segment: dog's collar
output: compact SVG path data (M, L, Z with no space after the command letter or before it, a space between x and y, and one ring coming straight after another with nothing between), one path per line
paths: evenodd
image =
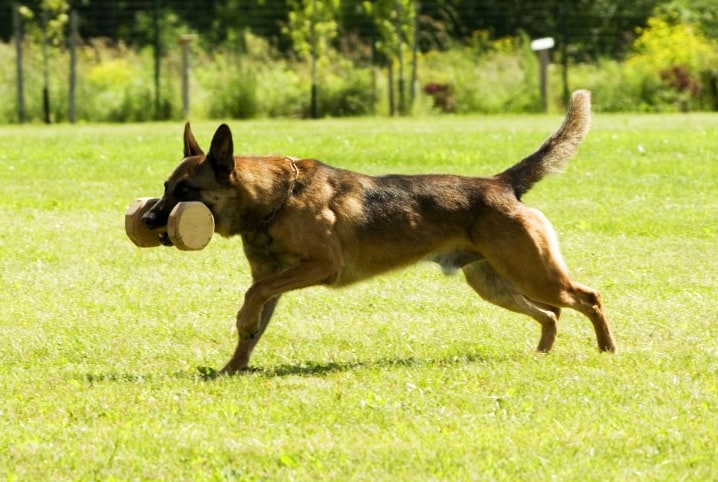
M294 191L295 186L298 180L299 174L299 170L295 163L295 158L285 157L283 158L288 161L293 174L293 176L291 180L285 197L281 204L279 204L277 208L270 213L268 217L264 219L263 224L268 225L279 212L286 206Z
M288 161L293 172L294 173L294 177L291 183L289 193L291 194L292 191L297 180L299 175L299 171L295 163L295 159L290 157L284 157L284 159Z

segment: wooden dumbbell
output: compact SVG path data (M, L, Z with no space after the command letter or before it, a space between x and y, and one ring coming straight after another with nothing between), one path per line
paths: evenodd
M174 207L169 216L167 227L167 233L174 246L181 250L201 250L208 244L211 239L214 232L214 219L212 214L205 204L194 201L192 202L180 202Z
M125 227L127 236L139 247L155 247L161 245L160 238L161 231L149 230L142 221L142 216L154 206L160 200L157 198L152 198L144 197L136 200L128 207L125 217Z
M140 218L160 200L156 198L139 198L127 208L125 219L125 226L128 237L139 247L155 247L161 245L160 236L166 232L173 245L181 250L201 250L208 244L212 237L214 230L214 219L209 209L202 202L179 202L170 213L166 229L149 230Z

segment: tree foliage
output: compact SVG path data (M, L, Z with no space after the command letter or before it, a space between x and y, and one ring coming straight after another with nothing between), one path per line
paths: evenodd
M288 17L288 25L283 29L283 33L291 38L295 52L303 56L312 55L320 58L328 48L330 43L337 35L337 12L340 0L289 0L288 3L291 7Z
M302 20L312 8L323 18L321 22L327 25L333 24L337 33L333 41L338 43L351 34L366 43L375 40L390 50L398 10L405 27L404 35L411 35L406 27L411 20L416 0L208 0L200 4L186 0L82 0L18 0L27 12L33 12L36 21L40 11L52 5L60 5L77 10L81 19L81 37L86 38L105 37L128 44L145 43L150 39L143 32L143 22L137 20L154 15L157 8L163 16L175 15L175 23L199 34L207 46L216 46L233 39L242 39L241 32L247 30L269 41L283 53L302 45ZM466 43L478 31L486 31L491 38L515 36L523 32L532 38L550 36L569 43L569 53L578 59L593 59L606 56L620 58L630 51L636 27L644 27L655 8L679 9L699 23L708 36L718 36L718 12L714 0L557 0L422 0L419 23L423 30L420 45L425 49L448 46L452 42ZM0 40L8 40L12 35L11 9L17 0L0 0L0 17L7 20L0 23ZM57 16L58 27L63 28L62 16Z
M23 23L27 25L26 31L34 40L39 42L41 38L46 38L48 43L52 45L60 45L64 42L66 27L69 21L69 2L66 0L40 0L33 8L27 5L19 4L18 7Z
M648 70L661 71L673 67L680 67L686 70L689 74L696 75L705 70L709 69L717 59L715 45L708 40L697 27L688 23L680 22L673 23L663 18L653 17L648 20L648 26L638 30L639 36L634 44L635 53L629 60L630 65Z
M364 10L374 24L377 37L376 48L383 56L391 59L397 57L404 45L411 44L413 40L416 5L414 0L375 0L362 2Z

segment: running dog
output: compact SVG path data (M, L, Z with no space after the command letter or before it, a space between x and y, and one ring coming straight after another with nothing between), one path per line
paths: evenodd
M235 156L231 129L223 123L216 131L207 154L200 147L187 122L184 133L184 158L165 183L164 196L141 218L148 228L162 234L173 206L182 201L200 201L209 207L215 219L215 232L223 236L240 235L253 278L236 319L238 342L235 352L220 374L233 374L247 369L252 351L266 329L282 293L316 285L340 287L423 260L436 261L447 271L462 269L468 284L484 299L498 306L533 317L542 327L537 350L548 353L554 344L561 308L571 308L585 315L593 324L599 350L613 352L617 349L597 291L572 280L562 258L554 229L543 213L522 203L520 198L547 174L561 170L588 132L591 113L590 92L575 91L563 123L535 152L499 174L483 178L448 175L402 175L370 176L326 165L316 160L277 156ZM172 244L167 235L160 234L163 244Z

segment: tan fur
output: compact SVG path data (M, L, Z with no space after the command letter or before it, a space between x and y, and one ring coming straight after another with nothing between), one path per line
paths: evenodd
M573 94L571 106L561 127L534 153L493 178L475 178L447 175L397 176L369 176L330 167L314 160L272 156L234 156L232 135L226 125L219 126L207 154L203 154L187 123L184 136L185 158L167 180L163 198L142 218L150 229L162 229L172 208L178 201L203 201L215 216L216 232L224 236L241 235L253 278L237 316L238 346L221 373L231 374L246 369L253 349L266 328L279 298L285 292L315 285L344 286L424 259L438 262L447 272L461 268L469 285L484 299L510 310L529 315L541 323L542 333L537 350L548 352L554 343L561 308L568 307L581 312L592 321L600 351L615 351L615 343L606 320L598 291L572 281L562 258L554 230L545 215L521 202L519 197L544 176L561 168L573 154L588 130L590 119L590 94L584 90Z

